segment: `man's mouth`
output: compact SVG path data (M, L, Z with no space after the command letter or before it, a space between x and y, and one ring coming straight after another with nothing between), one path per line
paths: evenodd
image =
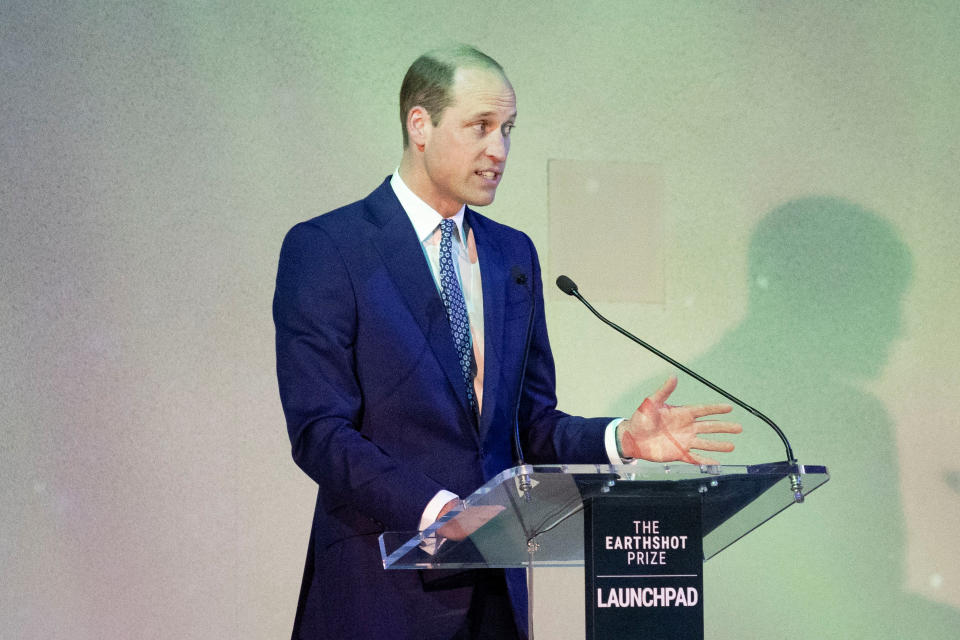
M496 180L500 176L500 172L492 170L488 170L484 171L476 171L475 173L480 176L486 179L491 180Z

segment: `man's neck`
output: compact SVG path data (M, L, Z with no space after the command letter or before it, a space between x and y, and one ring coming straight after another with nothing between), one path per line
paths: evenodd
M464 205L460 203L444 200L436 195L430 187L430 180L422 163L418 158L412 157L416 151L409 149L405 150L398 169L398 174L409 189L443 217L448 218L457 214Z

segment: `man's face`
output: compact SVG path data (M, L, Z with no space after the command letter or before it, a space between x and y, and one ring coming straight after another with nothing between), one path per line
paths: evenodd
M428 203L444 215L454 214L463 203L480 206L490 204L493 200L504 170L510 144L509 136L516 117L516 99L513 89L507 80L494 71L467 68L457 70L452 89L452 104L441 113L440 122L435 126L427 119L425 126L423 159L427 182L424 186L427 193L419 194Z

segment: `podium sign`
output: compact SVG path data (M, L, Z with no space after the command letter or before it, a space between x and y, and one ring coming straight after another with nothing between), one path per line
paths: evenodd
M589 545L585 552L586 596L586 640L620 640L642 631L642 637L659 640L697 640L703 637L702 557L700 505L699 496L671 498L608 494L604 497L587 499L585 506L585 539Z

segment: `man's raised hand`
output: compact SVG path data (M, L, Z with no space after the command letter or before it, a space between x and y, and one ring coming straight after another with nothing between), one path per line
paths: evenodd
M631 418L620 423L617 427L617 443L623 457L644 459L655 462L665 462L682 461L694 464L719 464L715 460L693 452L692 449L717 452L731 452L735 444L726 441L701 438L700 434L722 433L737 434L742 432L742 426L736 423L716 420L701 420L708 416L729 413L733 407L725 404L682 406L671 406L665 402L677 386L677 377L671 376L661 388L643 401Z

